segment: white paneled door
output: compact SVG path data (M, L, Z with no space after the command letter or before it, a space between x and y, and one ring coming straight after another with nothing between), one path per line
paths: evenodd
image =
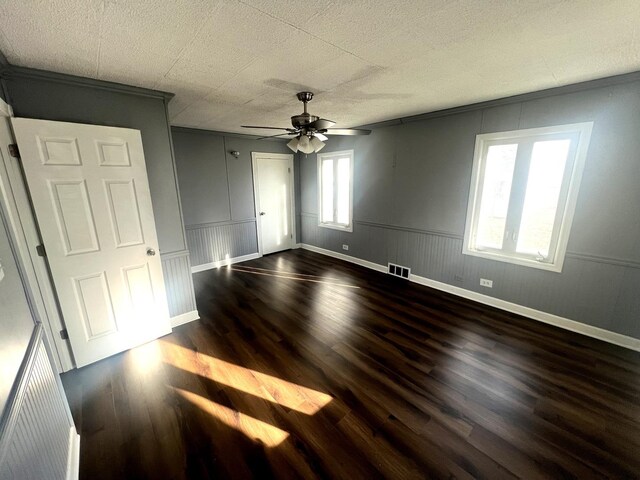
M256 205L259 247L260 253L264 255L292 248L295 243L294 239L295 235L293 216L293 156L286 154L254 153L252 162Z
M15 118L12 122L36 216L77 366L80 367L159 337L170 332L169 317L140 131L129 129L29 119Z

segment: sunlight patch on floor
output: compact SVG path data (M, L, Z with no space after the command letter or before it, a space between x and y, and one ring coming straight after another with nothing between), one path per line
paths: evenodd
M338 278L326 273L322 275L318 275L308 274L291 271L280 269L270 269L252 266L243 263L234 265L234 268L238 268L240 267L247 270L258 271L283 275L287 275L292 276L309 278L326 281L341 282L342 278Z
M215 382L296 411L309 415L315 414L333 399L330 395L263 373L212 357L163 340L162 347L165 362L186 371L209 379Z
M127 353L128 359L127 359L133 366L136 372L140 374L149 374L155 371L162 363L162 355L161 348L157 340L133 348Z
M285 440L289 436L288 432L257 419L242 413L219 404L192 392L178 388L168 386L175 392L189 402L198 407L226 425L263 444L268 447L276 447Z
M258 271L249 267L244 267L236 265L237 266L229 267L229 270L234 271L274 277L293 280L308 282L318 283L327 285L357 289L359 289L359 286L335 282L324 280L320 280L312 278L302 278L296 274L284 273L285 274L277 273L273 273L266 271Z

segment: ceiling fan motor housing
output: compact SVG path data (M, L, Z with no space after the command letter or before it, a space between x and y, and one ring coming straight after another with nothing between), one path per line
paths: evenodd
M306 113L302 113L302 114L291 116L291 122L294 128L300 128L318 120L320 118L317 116Z
M314 141L320 143L320 147L317 143L314 147L317 152L323 147L322 141L326 141L327 137L323 134L350 135L365 135L370 133L370 130L354 129L331 129L335 122L309 114L307 110L307 103L312 100L314 94L311 92L300 92L296 94L299 101L303 102L304 108L303 113L291 117L292 128L252 126L243 126L243 128L261 128L275 130L284 130L288 132L270 136L277 137L291 135L296 136L288 145L295 151L299 150L290 144L296 140L302 141L304 137L308 137L309 141Z

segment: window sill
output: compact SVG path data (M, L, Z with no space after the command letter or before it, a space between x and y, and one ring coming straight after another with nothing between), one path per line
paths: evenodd
M353 226L351 225L346 225L348 226L334 224L324 223L318 223L318 226L324 228L348 232L352 232L353 230Z
M563 260L559 260L554 263L546 263L519 257L514 257L491 252L474 250L464 248L462 254L467 255L474 256L486 259L522 266L558 273L561 273L563 264Z

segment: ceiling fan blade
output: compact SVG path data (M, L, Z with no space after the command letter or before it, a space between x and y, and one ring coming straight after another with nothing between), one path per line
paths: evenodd
M326 129L332 126L337 123L330 120L320 118L320 119L317 120L306 125L307 128L322 130Z
M261 126L249 126L243 125L240 127L245 128L258 129L262 129L281 130L292 131L292 129L290 128L277 127Z
M314 132L314 136L318 138L318 139L322 141L326 141L329 139L323 134L318 132Z
M320 132L326 135L369 135L371 132L371 130L359 129L327 129Z
M256 138L256 140L259 140L271 138L285 136L294 135L298 134L295 132L286 132L288 133L275 134L277 135L264 136Z

